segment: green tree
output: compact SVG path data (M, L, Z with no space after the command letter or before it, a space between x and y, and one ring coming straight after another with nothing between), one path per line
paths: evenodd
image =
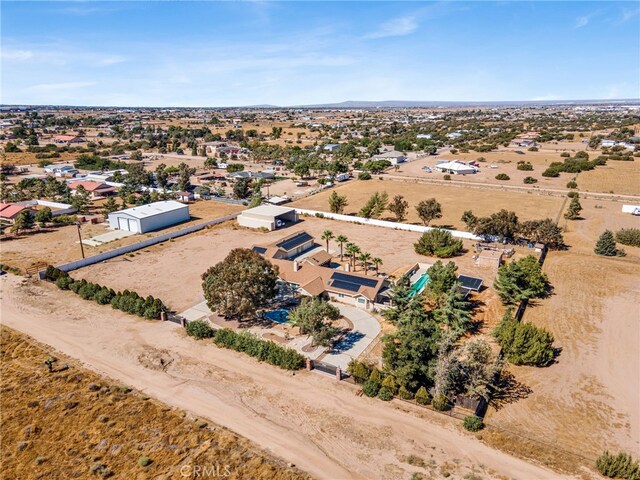
M332 231L330 230L325 230L322 234L321 239L325 241L326 243L326 248L327 254L329 251L329 241L333 239L334 235Z
M425 288L425 294L430 297L434 301L437 306L441 304L440 298L454 287L457 281L457 274L456 276L457 266L453 261L449 261L445 266L442 261L438 260L426 270L429 277L429 281Z
M160 189L166 190L168 183L168 174L166 170L166 166L163 162L157 166L155 171L156 183Z
M352 243L347 243L346 248L346 252L351 258L352 268L355 272L356 259L356 256L361 252L360 248L356 245Z
M615 238L614 237L613 232L609 230L605 230L600 236L597 241L594 250L596 254L604 256L619 256L621 252L616 246Z
M499 267L497 276L494 282L494 287L504 304L510 304L532 298L541 298L546 294L548 286L548 281L546 276L542 271L540 264L533 256L530 255L519 260L508 263Z
M443 229L435 228L424 233L414 246L416 253L428 256L435 256L441 258L448 258L454 256L462 250L463 244L461 240L453 238L452 234L448 231Z
M358 255L358 259L361 263L361 265L364 271L365 275L367 275L368 269L369 260L371 259L371 255L369 253L363 252Z
M547 366L553 361L554 355L553 343L554 339L552 335L547 331L532 324L519 322L511 316L511 311L509 308L500 323L494 332L494 336L502 348L505 358L510 362L517 365Z
M431 221L442 217L442 209L440 204L435 198L431 198L431 199L420 201L416 207L416 210L420 219L422 220L425 226L428 226Z
M251 192L251 180L247 178L237 178L234 183L233 188L233 194L236 199L244 199L250 196Z
M106 201L103 206L103 211L104 215L108 215L108 214L118 210L118 206L114 197L110 196Z
M603 475L610 478L617 478L629 480L636 480L640 479L640 464L638 461L634 461L631 455L625 452L621 452L616 455L611 454L607 451L606 451L596 459L596 469Z
M343 259L344 245L348 242L348 238L346 236L342 235L338 235L335 240L339 245L340 247L340 261L344 260Z
M433 312L434 318L439 322L448 326L450 331L459 336L467 332L471 326L471 306L470 302L466 301L464 294L460 292L460 285L456 281L442 296L437 308Z
M241 319L255 315L257 309L262 307L276 295L276 282L278 278L278 267L273 265L257 253L249 249L236 248L232 250L223 261L209 268L202 276L203 282L202 286L207 304L212 311L217 311L226 318L237 318Z
M564 216L565 219L571 220L578 219L582 208L581 204L580 204L578 196L574 196L571 201L567 211Z
M340 330L332 325L332 322L340 318L340 312L338 308L331 304L319 298L315 298L305 297L300 304L289 313L288 320L295 325L299 327L302 334L306 334L311 336L314 344L325 346L330 346L340 331Z
M543 220L535 220L525 221L519 224L518 233L522 236L534 242L540 242L545 244L548 248L555 249L561 249L564 245L564 241L561 229L552 219L548 218Z
M375 192L369 199L359 212L359 216L366 218L374 218L376 219L380 217L382 213L386 210L388 202L388 196L387 192Z
M214 331L209 324L209 323L203 320L196 320L192 321L189 321L185 327L187 335L191 336L198 339L210 338L214 336Z
M75 193L71 199L71 205L78 210L78 212L82 213L86 212L90 205L91 205L90 192L87 191L83 185L79 185L76 189Z
M379 257L375 257L371 259L371 263L373 264L375 268L376 274L377 276L379 273L379 268L383 263L382 259L378 258Z
M348 204L346 195L341 195L336 191L334 190L329 197L329 204L330 212L340 214L344 213L344 209Z
M406 219L408 207L409 205L402 195L396 195L390 203L388 208L395 216L397 221L400 222L404 221Z
M34 225L34 215L32 211L25 209L17 215L11 228L11 231L17 234L24 230L32 229Z
M178 183L178 187L180 191L187 191L191 185L190 178L195 172L195 168L190 168L185 162L181 162L178 167L179 174Z
M40 224L42 227L46 224L51 222L53 217L51 209L48 207L43 208L43 209L36 212L34 220Z

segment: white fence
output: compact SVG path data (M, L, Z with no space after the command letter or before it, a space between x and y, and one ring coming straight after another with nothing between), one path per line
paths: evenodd
M330 219L347 222L382 227L397 230L409 231L421 233L434 229L434 227L431 227L402 223L380 220L348 215L319 211L296 208L296 212L300 215L319 216ZM447 229L454 237L472 240L483 240L483 238L468 232Z
M36 199L37 200L32 200L20 202L17 202L18 205L22 205L27 207L40 206L52 208L52 215L53 217L75 213L78 210L69 204L44 200Z

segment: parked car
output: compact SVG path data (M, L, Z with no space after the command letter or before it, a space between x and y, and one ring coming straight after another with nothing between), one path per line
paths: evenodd
M308 182L304 181L299 181L295 183L295 186L298 187L308 186Z

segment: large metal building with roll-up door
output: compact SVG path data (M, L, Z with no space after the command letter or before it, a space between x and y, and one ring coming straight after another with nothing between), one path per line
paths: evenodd
M190 219L189 206L176 201L170 200L168 201L161 201L110 213L108 219L110 228L117 230L125 230L136 233L144 233L172 226Z

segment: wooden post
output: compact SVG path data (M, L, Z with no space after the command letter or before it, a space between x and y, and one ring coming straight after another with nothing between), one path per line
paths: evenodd
M183 318L181 318L180 321L182 327L185 328L186 326L186 320Z
M309 371L313 370L313 360L309 359L311 358L306 358L306 369Z
M160 314L160 320L163 321L167 321L167 315L165 311L161 311Z
M342 372L340 367L336 367L336 379L339 381L343 380L342 379Z

